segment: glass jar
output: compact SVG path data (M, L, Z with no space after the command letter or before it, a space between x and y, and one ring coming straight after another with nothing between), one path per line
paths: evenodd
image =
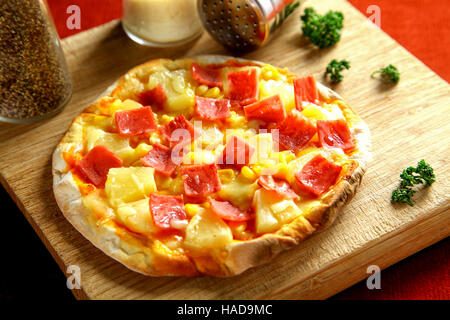
M37 121L51 116L62 110L70 100L72 93L72 82L55 28L45 0L1 0L0 5L0 121L20 123Z
M190 41L200 36L203 30L202 25L197 12L196 0L123 0L123 13L122 26L129 37L139 44L158 47L176 46Z
M198 0L198 8L200 17L205 28L213 38L224 46L233 51L242 52L254 50L267 43L268 39L299 6L302 1L298 0L219 0L215 1L209 0Z

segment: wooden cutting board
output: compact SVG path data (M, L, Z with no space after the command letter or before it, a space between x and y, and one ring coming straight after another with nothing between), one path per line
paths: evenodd
M290 70L301 75L314 74L320 82L327 63L334 58L351 60L351 69L345 72L345 80L333 88L343 96L367 122L372 132L374 158L364 178L359 192L330 229L314 236L297 247L280 255L271 263L253 269L235 277L218 279L210 277L192 278L148 277L132 272L97 249L81 236L64 218L57 207L52 193L51 154L74 117L121 75L134 66L150 59L162 57L176 58L201 54L228 54L225 50L213 41L206 33L197 41L178 48L164 49L145 48L135 44L125 36L118 20L63 40L63 45L73 78L75 90L72 101L62 113L49 120L34 124L22 125L0 124L0 179L64 272L72 264L81 268L82 289L72 291L77 298L106 299L283 299L326 298L367 277L366 268L374 263L382 269L450 235L450 148L450 104L448 84L370 22L352 6L343 0L324 0L319 2L308 1L320 12L339 10L345 14L345 26L341 40L337 46L329 49L317 50L301 37L298 10L287 22L272 41L263 48L243 57L264 61ZM433 186L414 195L416 206L390 204L390 193L397 186L401 169L414 164L424 157L435 169L437 181ZM384 85L370 77L371 72L390 63L395 65L401 70L401 81L395 86Z

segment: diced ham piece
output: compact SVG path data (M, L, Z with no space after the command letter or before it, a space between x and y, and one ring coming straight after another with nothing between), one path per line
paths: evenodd
M303 100L305 102L317 103L316 102L319 98L316 82L313 76L309 76L307 77L294 79L294 89L296 106L297 110L302 111L303 109L302 104Z
M195 99L195 111L196 115L202 119L207 120L224 120L230 116L230 109L231 105L229 99L215 99L199 97L197 96Z
M262 175L258 180L259 185L260 185L266 190L274 192L283 198L288 199L298 200L300 198L299 197L291 187L288 182L285 181L280 179L273 178L273 176L269 175Z
M245 106L244 107L244 111L245 115L248 120L255 119L262 120L266 122L273 122L277 123L284 120L286 117L286 113L279 94L274 96L270 97Z
M180 171L184 187L184 194L189 197L193 197L196 198L201 197L220 191L221 187L220 179L219 178L216 165L214 164L197 165L181 166Z
M237 221L235 222L243 221L247 221L253 218L249 211L242 211L234 206L228 201L221 201L215 200L211 198L208 198L208 202L210 203L210 207L212 212L221 218L228 221Z
M312 137L316 134L316 128L312 122L307 118L299 112L297 110L293 110L291 114L276 128L274 128L278 130L278 136L272 131L274 140L279 142L281 146L294 152L295 153L310 141Z
M228 95L229 99L243 106L257 101L258 99L259 87L257 70L254 68L251 69L233 72L228 73L228 87L229 91Z
M107 179L107 175L109 171L109 169L114 168L121 167L123 163L122 160L107 148L104 146L97 146L93 148L78 162L77 167L80 172L90 181L98 188L103 188Z
M191 71L193 79L197 81L198 83L206 85L212 87L217 87L222 88L223 86L221 72L220 70L201 66L196 63L192 63L191 67Z
M255 151L255 148L247 143L242 139L236 136L232 136L228 141L224 150L221 157L219 158L217 163L229 166L235 166L239 168L249 163L251 157Z
M138 102L145 106L150 106L159 109L163 109L166 101L167 97L161 84L158 84L155 88L145 91L140 94L138 98Z
M119 111L115 112L115 121L120 135L128 137L141 135L152 131L157 128L157 124L153 113L151 107L141 107L143 108L131 109L133 110Z
M327 191L331 186L335 185L342 169L342 167L329 161L321 155L317 155L311 160L305 164L301 171L295 174L295 177L298 183L298 191L303 194L309 197L315 198L320 196Z
M187 220L185 211L183 198L181 195L177 196L163 195L155 194L151 194L149 199L150 211L152 215L154 226L164 229L174 229L183 224L178 222L185 221L184 225L187 225Z
M161 132L164 137L169 143L171 148L175 146L175 145L179 144L183 146L189 144L193 141L198 137L198 133L194 130L194 126L182 115L175 117L171 122L160 128Z
M337 120L330 120L322 121L324 120L317 121L317 128L319 140L323 148L342 148L345 152L350 151L355 148L349 128L346 121L342 119Z
M173 161L172 149L169 148L160 144L155 144L150 152L142 158L141 157L141 162L146 166L154 168L158 172L164 175L169 176L174 172L177 167L178 161Z

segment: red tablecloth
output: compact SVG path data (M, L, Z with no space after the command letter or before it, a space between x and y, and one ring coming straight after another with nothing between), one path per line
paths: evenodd
M450 30L450 9L449 0L349 0L353 5L365 14L369 5L378 5L381 10L381 28L448 82L450 79L450 67L449 58L450 38L448 34ZM334 297L341 299L450 299L450 279L449 264L450 240L447 239L387 269L382 272L382 290L367 290L364 280ZM62 38L99 25L121 17L122 13L121 0L48 0L49 5L59 34ZM71 5L78 5L81 10L81 30L70 30L66 27L67 9Z

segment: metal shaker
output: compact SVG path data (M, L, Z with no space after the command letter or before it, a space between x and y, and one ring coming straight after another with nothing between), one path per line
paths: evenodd
M300 1L290 0L198 0L198 9L200 17L205 28L214 39L232 51L251 51L261 46L267 42L271 33L300 5Z

